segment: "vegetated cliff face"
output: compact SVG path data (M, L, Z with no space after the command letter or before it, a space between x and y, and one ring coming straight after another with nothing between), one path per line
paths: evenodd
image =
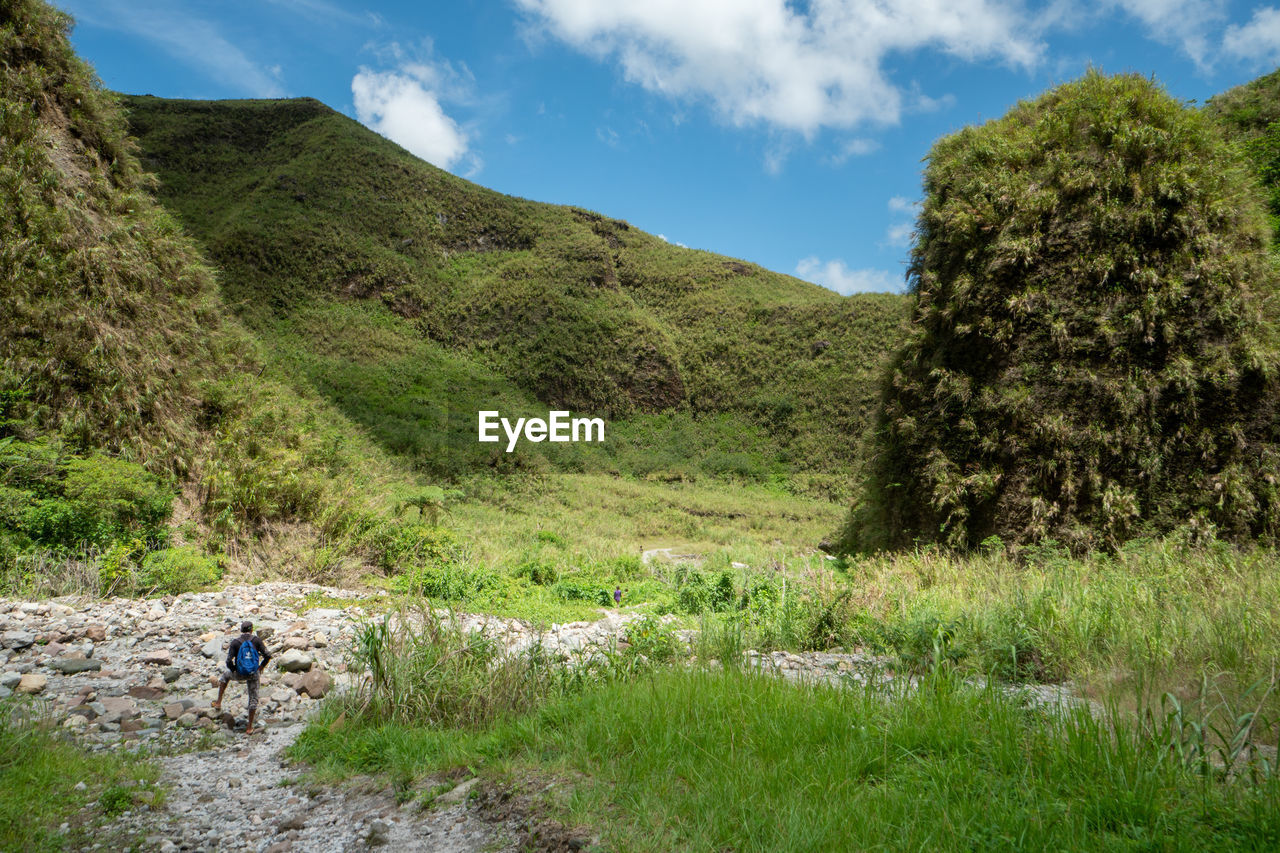
M170 506L183 483L207 519L226 532L242 532L261 522L309 520L366 473L385 470L338 414L264 376L253 338L224 310L217 283L195 245L150 194L152 183L137 161L116 96L104 90L91 69L76 57L67 39L71 19L40 0L10 0L0 6L0 570L8 555L32 547L108 546L117 541L161 538Z
M910 275L916 299L909 338L886 374L878 420L868 446L870 471L845 533L844 547L857 550L931 542L967 549L994 535L1013 543L1054 538L1081 549L1191 525L1234 538L1276 534L1278 528L1276 331L1263 308L1276 292L1276 273L1267 256L1268 233L1256 184L1207 116L1181 106L1147 78L1091 74L1016 107L1003 118L941 139L931 152Z
M0 390L7 420L69 436L80 444L138 456L158 468L180 472L191 466L199 379L235 369L243 356L221 331L222 321L215 283L192 245L147 195L147 184L127 141L127 127L111 94L102 90L91 70L75 57L66 40L69 19L41 2L14 0L0 9L0 106L4 143L0 148L0 180L5 200L0 215L0 354L3 360Z

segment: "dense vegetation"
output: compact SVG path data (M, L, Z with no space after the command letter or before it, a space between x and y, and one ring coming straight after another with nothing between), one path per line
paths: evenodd
M504 196L443 172L314 100L193 102L138 97L127 99L132 128L161 183L159 196L203 243L221 270L225 298L299 379L310 382L385 444L427 472L453 477L484 466L512 464L502 451L475 442L475 412L490 407L524 416L554 405L610 418L611 439L605 451L527 446L516 454L515 465L548 455L560 466L677 479L704 476L763 482L782 477L801 490L830 495L846 493L856 437L868 419L881 357L897 338L905 300L888 294L841 298L827 290L724 257L679 248L601 214Z
M1239 540L1280 533L1280 496L1274 472L1280 467L1276 327L1268 309L1277 277L1266 251L1268 236L1254 181L1207 117L1176 102L1150 80L1136 76L1105 77L1093 72L1014 109L1004 118L945 137L931 151L910 274L915 300L910 335L888 372L869 452L875 461L844 539L847 548L868 549L937 541L963 550L995 536L1006 543L1035 543L1051 537L1081 551L1182 527Z
M0 584L7 588L119 590L122 577L171 591L217 578L203 547L229 551L273 526L301 523L342 550L377 558L391 548L384 490L415 488L352 423L315 396L281 383L261 360L254 339L223 309L215 278L192 242L150 195L152 183L140 168L115 96L103 90L92 71L74 56L65 36L70 19L37 0L19 0L0 8L0 184L5 200L0 215L0 487ZM149 554L186 541L202 547L173 550L149 560Z
M1205 112L1222 126L1229 137L1239 144L1263 185L1274 238L1280 244L1280 69L1255 80L1214 97L1206 104Z

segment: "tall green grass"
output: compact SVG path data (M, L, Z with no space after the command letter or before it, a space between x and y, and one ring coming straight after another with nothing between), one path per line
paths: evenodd
M547 774L574 780L570 796L543 806L566 823L590 825L613 850L1049 850L1266 850L1280 843L1280 781L1264 759L1227 772L1185 750L1185 718L1169 713L1098 720L1082 709L1030 710L994 687L977 690L943 667L910 686L905 679L885 688L794 685L769 677L728 670L660 669L640 678L606 680L584 690L549 697L534 710L486 727L396 723L338 716L343 705L332 705L301 737L293 752L323 773L388 772L410 793L424 776L464 765L500 781Z

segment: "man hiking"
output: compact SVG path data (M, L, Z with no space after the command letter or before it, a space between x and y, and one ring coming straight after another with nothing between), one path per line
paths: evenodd
M217 700L211 706L216 710L220 709L223 697L228 684L232 680L247 683L248 695L248 716L245 734L252 736L258 702L259 676L272 658L260 637L252 633L253 624L246 620L241 623L241 635L232 640L228 647L224 670L221 675Z

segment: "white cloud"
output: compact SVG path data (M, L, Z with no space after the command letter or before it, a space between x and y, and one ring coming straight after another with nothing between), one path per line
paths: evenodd
M930 48L968 61L993 58L1015 66L1032 67L1043 49L1018 0L817 0L805 5L776 0L515 0L539 29L593 56L617 60L628 80L673 99L708 100L727 121L740 126L761 124L810 136L824 127L845 128L869 122L892 123L920 97L904 96L882 67L890 55Z
M910 245L911 239L914 232L914 223L907 222L894 224L889 227L887 231L885 240L888 245L899 247L904 247Z
M233 89L235 94L246 94L256 97L281 97L285 92L280 83L278 66L269 70L248 57L241 49L226 39L215 24L195 17L171 4L148 0L64 0L59 4L84 24L131 34L151 42L178 60L201 71L214 80Z
M798 261L795 272L798 277L815 283L844 295L860 292L901 292L904 284L902 277L885 270L872 268L850 269L843 260L837 259L823 262L814 255Z
M1181 48L1192 60L1203 67L1207 65L1211 32L1225 17L1224 4L1215 0L1113 0L1114 4L1142 22L1152 38L1159 42Z
M914 216L918 213L920 206L920 202L916 201L900 196L891 197L888 203L888 209L893 213L910 215Z
M271 4L284 8L318 23L333 26L378 27L382 22L379 16L373 13L358 14L343 9L328 0L266 0Z
M452 68L422 62L402 62L396 71L377 71L362 67L351 83L357 119L366 126L400 145L415 155L441 168L451 169L466 159L471 162L471 173L479 169L479 161L469 151L468 135L444 110L440 102L441 90L451 87ZM398 46L392 47L399 56Z
M828 159L831 164L838 166L843 164L853 157L864 156L880 149L879 141L863 138L853 138L842 144L837 152Z
M1280 10L1273 7L1263 7L1256 10L1250 22L1242 26L1232 26L1227 29L1223 41L1224 50L1234 56L1260 64L1274 65L1280 62Z

